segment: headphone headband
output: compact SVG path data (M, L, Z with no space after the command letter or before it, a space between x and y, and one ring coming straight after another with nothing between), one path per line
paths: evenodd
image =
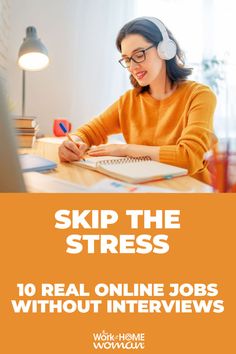
M167 40L170 39L165 26L164 23L157 18L153 17L141 17L136 19L139 20L140 19L147 20L150 22L151 22L156 25L156 26L160 31L162 35L163 40Z
M163 59L165 60L169 60L175 57L175 56L177 52L177 47L175 42L169 38L169 36L166 28L164 24L158 19L154 17L140 17L135 20L146 20L153 23L159 30L161 33L162 37L162 41L160 41L157 48L159 56Z

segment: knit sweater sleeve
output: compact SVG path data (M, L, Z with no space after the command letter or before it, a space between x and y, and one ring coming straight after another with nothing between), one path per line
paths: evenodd
M82 140L90 146L93 145L106 144L108 135L120 133L121 132L119 118L119 100L114 103L100 115L92 120L88 123L80 127L75 133L75 135L79 136Z
M178 140L176 145L161 146L159 158L160 162L171 164L188 169L189 174L192 175L203 170L206 164L204 160L204 155L212 146L217 140L213 132L213 117L216 105L216 96L209 88L205 87L195 94L192 100L189 111L187 125L183 130L181 135Z

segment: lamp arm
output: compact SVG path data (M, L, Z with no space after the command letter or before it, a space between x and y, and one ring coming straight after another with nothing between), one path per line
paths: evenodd
M22 117L25 117L25 78L26 80L25 75L25 70L22 70Z

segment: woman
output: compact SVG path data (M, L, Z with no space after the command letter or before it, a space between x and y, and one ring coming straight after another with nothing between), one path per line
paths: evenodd
M91 156L101 156L105 155L120 156L148 156L154 160L188 169L190 175L206 183L210 183L210 176L204 156L211 147L215 139L213 132L213 116L216 104L216 97L209 87L186 79L191 73L191 69L184 67L183 55L177 42L170 31L166 29L160 20L153 18L137 18L124 26L120 31L116 41L117 47L122 56L120 63L130 72L130 79L134 88L126 93L103 113L76 131L78 146L69 141L64 142L59 149L59 155L62 162L68 162L80 159L86 151ZM106 144L108 135L122 132L127 144ZM91 145L96 145L92 149L88 150Z

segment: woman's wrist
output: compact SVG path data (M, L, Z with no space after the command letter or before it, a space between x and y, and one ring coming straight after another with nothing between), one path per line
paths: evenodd
M76 143L83 142L84 144L84 141L77 135L72 133L69 135L71 135L73 139Z
M90 146L82 140L82 138L75 134L71 134L74 142L79 144L82 143L87 146L87 150L88 148L89 150Z

